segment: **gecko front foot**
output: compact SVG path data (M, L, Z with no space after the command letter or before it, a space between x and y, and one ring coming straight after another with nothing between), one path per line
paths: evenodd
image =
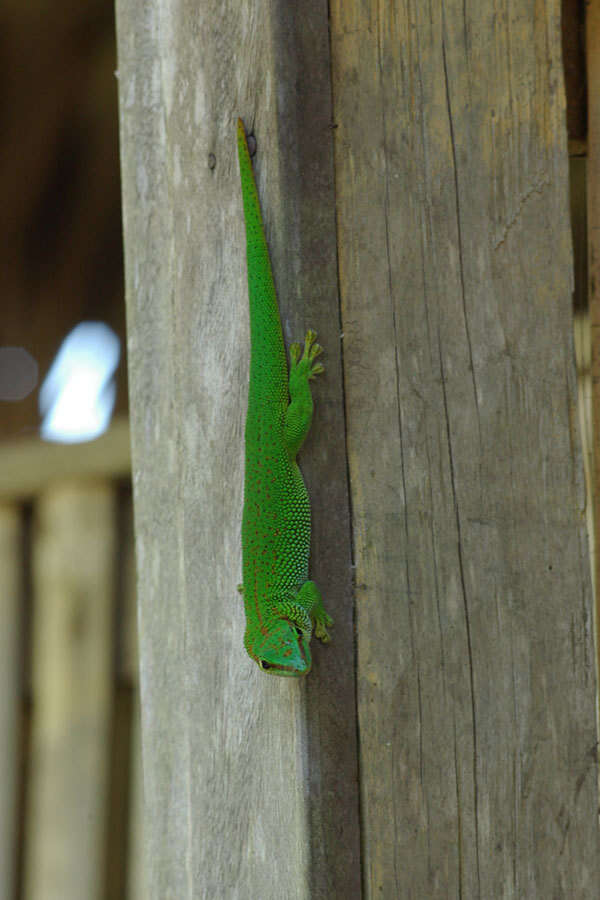
M303 353L301 354L300 344L296 342L290 346L291 374L296 370L298 375L306 377L308 380L312 380L315 376L324 372L324 366L320 363L314 363L314 360L323 352L323 348L320 344L316 343L316 332L309 328L305 336Z
M285 442L291 460L295 458L303 443L311 424L313 412L313 403L309 381L324 371L324 367L314 359L323 352L323 348L315 342L316 332L309 329L306 334L302 354L299 343L293 343L289 349L290 359L289 386L290 402L285 415Z

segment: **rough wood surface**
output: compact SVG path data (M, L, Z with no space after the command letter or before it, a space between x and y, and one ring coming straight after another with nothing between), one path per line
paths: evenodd
M119 0L117 8L133 466L139 596L141 686L148 894L152 899L360 897L350 546L337 302L327 17L325 0L303 2L219 2ZM239 114L257 133L256 165L286 340L299 339L310 324L326 348L327 375L317 387L315 425L300 460L313 498L314 545L312 574L320 584L336 625L333 645L315 651L316 662L307 683L266 678L243 651L244 610L236 589L241 570L240 536L243 472L243 433L248 377L248 321L243 220L235 146L235 120Z
M559 2L399 3L380 4L331 0L337 210L349 451L357 574L358 684L364 865L367 897L397 898L595 897L600 877L597 812L595 683L591 593L584 523L584 495L576 412L571 307L572 280Z
M20 510L16 506L0 505L0 874L0 900L13 900L15 893L15 861L17 854L17 801L19 774L19 761L18 754L20 742L21 712L20 706L22 665L21 652L21 621L23 577L23 543Z
M108 483L55 486L40 497L36 505L32 558L33 564L34 614L32 655L33 665L33 715L26 829L25 894L29 900L95 900L103 895L102 875L110 725L113 597L115 578L114 488Z

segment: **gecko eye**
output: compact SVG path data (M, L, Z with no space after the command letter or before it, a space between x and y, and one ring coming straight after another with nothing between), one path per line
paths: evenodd
M271 665L266 661L262 659L260 660L259 661L259 667L264 670L270 669Z

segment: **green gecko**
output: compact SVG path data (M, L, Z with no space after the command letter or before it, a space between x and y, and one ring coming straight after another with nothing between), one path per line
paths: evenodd
M333 621L325 611L319 589L308 577L311 525L309 497L295 458L311 427L313 404L309 381L325 370L315 359L322 351L312 330L306 333L303 353L297 343L291 344L289 377L277 300L255 181L243 122L238 118L237 139L246 235L251 348L248 406L245 430L245 476L242 527L243 583L239 589L243 595L246 615L245 649L264 672L286 676L307 675L311 667L310 640L313 632L323 643L330 640L326 629Z

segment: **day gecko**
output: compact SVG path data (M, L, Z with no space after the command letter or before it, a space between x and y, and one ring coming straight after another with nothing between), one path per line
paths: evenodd
M277 300L254 175L243 122L238 118L237 139L246 235L251 347L248 406L245 430L245 472L242 529L243 583L240 587L244 599L246 622L244 642L247 652L263 671L286 676L307 675L311 667L310 640L313 632L323 643L330 640L326 629L333 621L325 611L319 589L308 577L311 525L309 496L295 458L311 427L313 404L309 381L325 369L316 359L322 350L312 329L306 332L303 353L298 343L291 344L289 377Z

